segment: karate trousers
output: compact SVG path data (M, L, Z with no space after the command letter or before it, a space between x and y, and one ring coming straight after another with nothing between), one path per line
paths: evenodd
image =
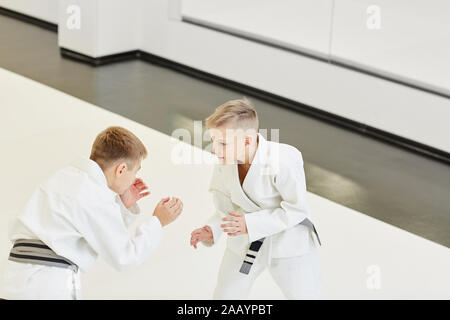
M215 289L213 298L219 300L247 299L253 284L256 279L266 267L271 275L287 299L292 300L301 300L305 299L312 300L321 299L321 266L317 248L313 246L310 252L300 256L285 258L272 258L268 267L264 243L253 264L249 274L240 273L239 270L243 262L243 257L226 248L219 271L217 284Z
M1 298L13 300L77 300L82 299L81 292L80 269L77 273L70 269L51 266L16 262L8 260L6 264L1 286Z

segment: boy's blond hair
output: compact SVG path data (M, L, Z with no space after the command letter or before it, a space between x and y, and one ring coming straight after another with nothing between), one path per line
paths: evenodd
M236 128L247 130L248 129L253 129L258 131L259 126L259 122L257 113L251 102L248 99L244 98L243 99L233 100L227 102L223 104L216 108L215 112L211 115L205 120L206 126L209 129L216 128L221 126L225 124L230 125Z
M98 163L100 167L104 170L108 168L119 160L125 161L131 170L136 165L141 158L145 158L147 155L147 150L141 141L133 133L126 129L118 126L112 126L101 132L96 138L93 144L91 152L90 159Z

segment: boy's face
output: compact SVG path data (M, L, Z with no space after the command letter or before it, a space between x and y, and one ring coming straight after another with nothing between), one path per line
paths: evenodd
M117 164L112 168L110 185L109 187L114 191L120 195L122 195L133 183L135 181L137 172L140 170L141 166L142 158L135 163L134 167L129 168L131 164L126 162L121 162Z
M252 135L242 129L235 129L231 127L222 126L216 128L210 129L210 134L212 141L212 152L218 157L220 164L233 164L245 162L245 156L252 139Z

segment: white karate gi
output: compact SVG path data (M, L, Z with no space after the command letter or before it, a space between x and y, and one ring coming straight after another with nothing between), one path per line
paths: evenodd
M161 244L163 235L161 223L154 215L139 226L133 236L129 231L128 227L140 211L136 204L128 210L122 202L119 196L108 187L106 177L97 163L87 158L81 158L72 165L58 171L36 189L24 209L19 215L10 236L12 243L17 239L39 239L52 249L55 253L68 259L78 265L79 269L77 273L69 269L57 267L7 261L3 282L3 298L10 299L81 299L80 271L85 272L94 264L98 255L104 258L111 266L120 271L127 270L137 266L146 260Z
M224 223L221 219L230 211L244 212L248 234L236 236L228 236L226 250L219 273L218 282L214 295L216 299L245 299L253 281L266 266L288 299L316 299L321 297L321 270L317 249L319 245L313 231L309 227L298 224L307 217L312 222L306 200L306 185L301 152L289 145L268 141L258 133L259 144L249 170L241 187L237 165L215 165L210 186L216 211L206 224L212 228L213 240L202 244L210 246L217 242L224 230L219 226ZM261 238L265 239L248 276L239 272L250 243Z

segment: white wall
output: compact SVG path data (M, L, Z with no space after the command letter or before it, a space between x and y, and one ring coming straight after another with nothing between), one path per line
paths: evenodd
M4 7L8 9L16 11L45 21L53 23L58 23L57 10L58 4L58 0L0 0L0 7Z
M0 0L0 6L12 10L59 25L59 32L58 36L60 46L90 56L96 57L119 53L139 49L141 26L140 18L142 17L139 10L140 0L129 0L127 1L117 0ZM81 30L68 30L67 25L67 19L69 15L66 8L70 5L78 5L81 9Z
M100 0L98 3L98 33L97 37L99 46L96 56L102 56L124 52L139 49L141 36L141 20L140 0Z
M329 55L330 34L332 6L333 0L285 0L281 3L277 0L226 0L182 0L182 15L184 19L209 26L265 41L281 46L311 54L327 59Z
M445 151L450 152L450 131L448 123L450 118L450 100L442 97L323 62L307 58L297 54L197 26L181 22L180 0L131 0L126 2L118 0L61 0L59 21L60 31L59 38L60 46L95 57L138 49L235 81L285 97L395 134ZM337 22L340 26L335 35L341 44L333 44L332 54L336 57L349 57L353 60L378 64L387 62L392 72L408 72L417 79L431 83L433 79L448 84L446 69L415 69L415 61L426 54L428 59L436 58L436 62L445 56L446 52L439 52L439 43L431 49L424 47L412 47L409 51L418 55L405 56L403 65L389 59L389 55L378 57L369 54L384 37L377 38L372 47L361 39L362 48L344 37L346 28L351 27L356 20L347 21L341 17L342 6L349 5L354 11L362 8L349 0L337 6ZM84 8L82 30L69 32L64 28L67 17L65 6L76 2ZM0 4L9 2L9 7L20 2L0 0ZM48 2L42 1L42 7L35 5L33 7L48 8ZM405 15L410 21L419 12ZM395 48L395 42L388 38L391 47ZM355 34L359 37L364 37L359 29ZM398 52L405 52L408 48L403 46ZM444 37L449 29L442 28ZM442 24L441 13L437 23ZM423 16L431 17L427 11ZM432 0L442 4L442 0ZM366 23L363 15L361 23ZM417 0L410 5L418 4Z
M374 2L373 0L340 0L335 3L331 59L343 62L432 90L450 95L450 0L379 0L375 1L380 13L380 29L369 29L366 24L368 17L367 10Z
M450 0L379 0L375 2L371 0L283 0L282 6L278 0L189 0L182 0L182 13L183 19L250 38L267 42L329 60L343 63L427 89L450 95L450 20L447 15L450 10Z
M143 24L142 50L167 58L213 74L267 91L348 118L448 152L450 151L450 130L448 124L450 117L450 100L441 97L360 73L304 57L299 55L204 28L168 18L169 1L163 0L143 1L142 5L144 17Z
M88 0L79 0L75 1L67 0L60 0L59 7L58 39L58 43L60 47L78 52L85 55L96 57L97 55L99 43L98 38L98 10L96 1ZM80 29L68 29L68 21L75 12L71 10L68 10L70 5L74 4L79 7Z
M126 1L118 0L59 0L59 29L58 38L59 46L68 49L93 57L100 57L139 49L140 45L141 31L141 15L139 10L140 0L130 0ZM69 6L75 5L79 7L80 28L68 28L67 22L74 13L67 10Z

